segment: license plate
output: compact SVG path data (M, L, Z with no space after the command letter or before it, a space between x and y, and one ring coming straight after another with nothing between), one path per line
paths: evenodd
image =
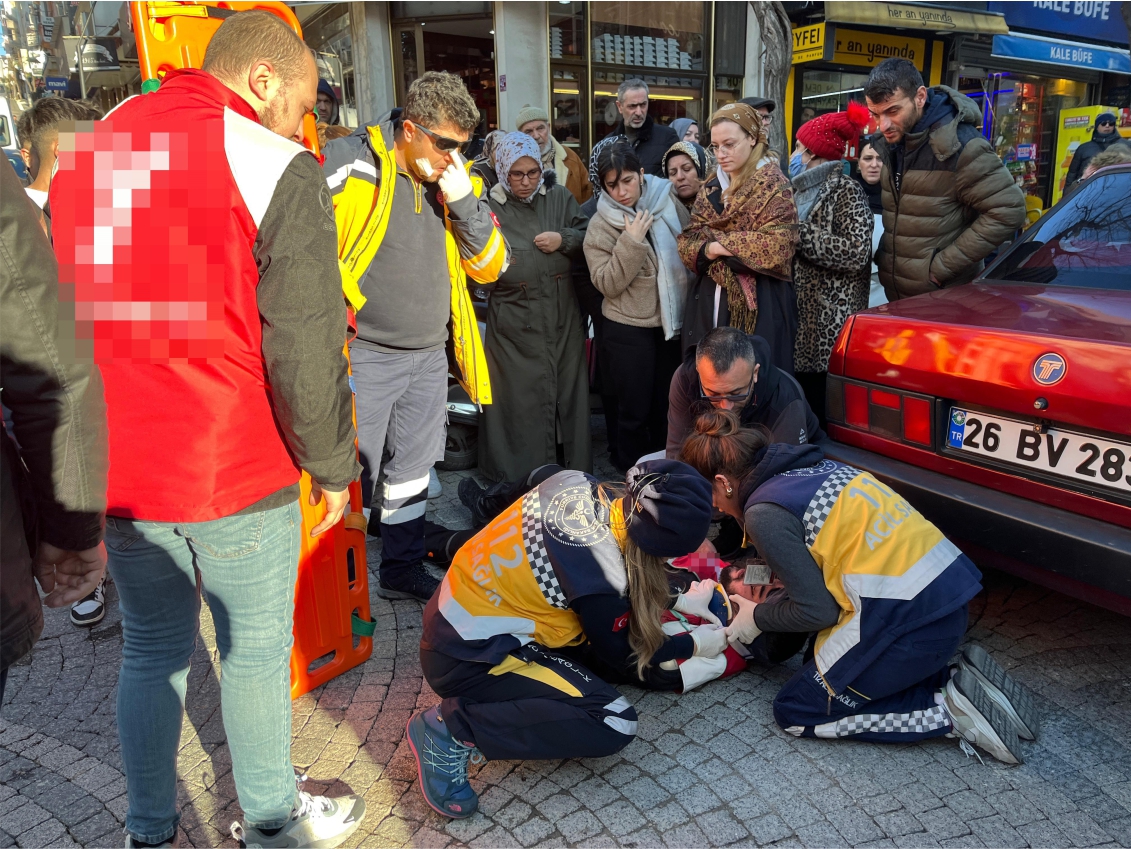
M1037 432L1032 424L953 407L950 412L947 445L953 449L989 457L1010 465L1044 472L1060 478L1116 490L1124 493L1131 492L1131 444L1102 439L1088 435L1052 428L1043 433Z

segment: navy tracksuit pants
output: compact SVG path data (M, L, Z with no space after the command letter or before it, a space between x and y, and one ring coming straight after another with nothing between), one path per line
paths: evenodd
M798 737L847 738L888 742L908 742L948 734L951 729L950 717L934 696L950 678L948 662L963 641L967 623L967 604L957 610L932 623L903 635L891 644L840 693L831 695L822 681L814 661L810 661L778 692L773 705L775 719L784 730Z

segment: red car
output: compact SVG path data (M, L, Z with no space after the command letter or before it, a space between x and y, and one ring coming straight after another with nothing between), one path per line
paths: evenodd
M850 317L840 332L829 366L827 408L830 457L869 471L892 485L977 561L1131 616L1131 165L1104 169L1069 193L972 283L873 308Z

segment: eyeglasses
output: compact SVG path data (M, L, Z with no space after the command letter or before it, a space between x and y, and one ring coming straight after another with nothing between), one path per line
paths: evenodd
M510 181L518 183L525 182L536 182L544 171L540 168L526 172L516 171L512 170L507 174Z
M433 141L436 148L443 152L450 152L458 149L462 153L466 152L467 148L470 143L470 139L466 141L459 141L439 134L419 124L413 125L429 136Z
M1104 121L1097 122L1097 126L1115 126L1115 122L1106 120Z
M734 153L735 150L743 140L724 142L723 144L712 144L708 146L707 150L713 155L717 157L719 153L723 153L729 156Z
M705 393L700 382L699 387L699 399L714 405L722 403L731 403L737 406L745 404L749 398L753 395L755 379L755 373L752 373L750 381L746 392L738 394L718 395L709 395Z
M762 125L769 126L772 122L772 114L765 114L761 116Z

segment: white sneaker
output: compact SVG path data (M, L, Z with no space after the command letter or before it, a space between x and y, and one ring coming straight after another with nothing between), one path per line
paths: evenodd
M91 593L73 604L70 613L70 618L73 624L79 627L90 627L101 622L105 614L105 577Z
M256 828L232 822L231 833L241 847L286 847L290 849L305 847L312 849L331 849L338 846L356 831L364 817L366 808L364 800L359 796L353 795L331 798L311 795L300 790L297 796L295 807L287 823L275 834L267 835Z
M951 718L953 730L950 736L957 737L967 745L972 744L984 750L1003 763L1018 764L1023 760L1020 753L1020 741L1015 727L1007 715L989 696L976 676L968 670L960 668L947 684L944 690L944 705Z
M434 467L429 470L429 482L427 496L430 499L438 498L442 493L442 485Z

